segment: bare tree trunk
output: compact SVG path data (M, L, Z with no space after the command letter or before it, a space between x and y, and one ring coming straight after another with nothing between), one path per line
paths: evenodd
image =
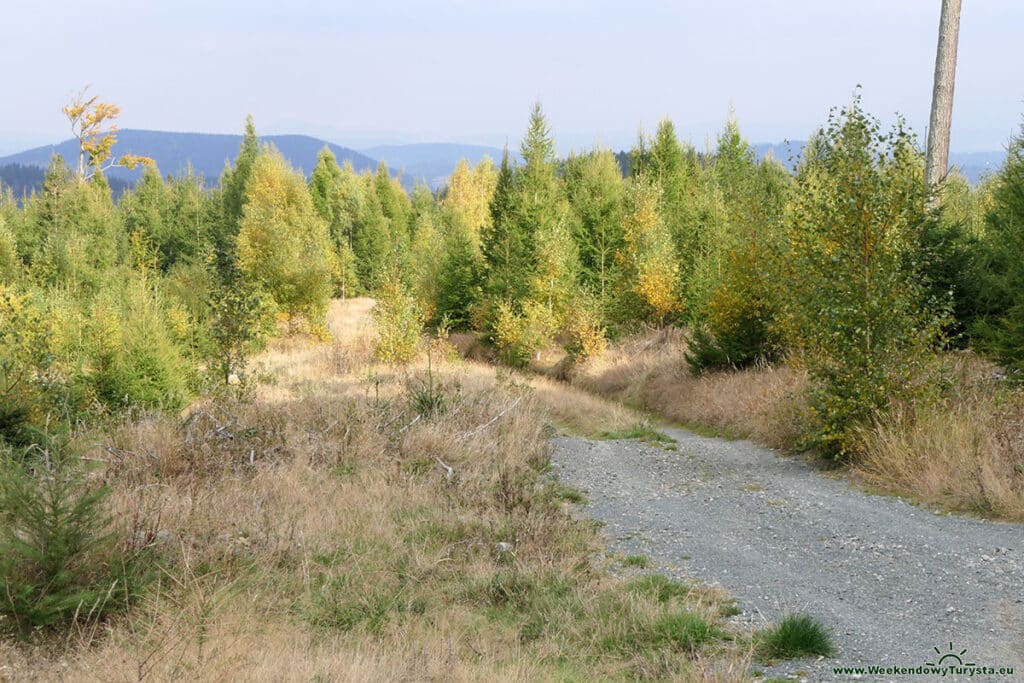
M942 0L941 12L934 78L933 94L927 142L926 181L929 187L933 187L944 179L948 171L950 134L961 5L961 0Z

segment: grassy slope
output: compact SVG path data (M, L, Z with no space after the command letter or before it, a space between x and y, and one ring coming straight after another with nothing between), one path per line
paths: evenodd
M181 419L156 415L127 420L92 455L109 461L103 474L114 489L114 503L130 543L153 543L162 559L157 579L144 602L109 624L85 623L60 644L50 639L36 646L0 644L0 678L23 680L549 680L632 678L734 680L744 677L752 644L724 636L721 615L732 603L715 590L613 578L604 570L599 532L592 523L574 517L565 502L579 497L545 478L550 420L585 433L631 429L636 414L559 382L517 379L486 365L445 358L444 348L432 353L434 380L445 398L444 414L417 419L409 394L427 380L423 364L401 370L374 365L368 358L374 332L367 316L371 302L357 299L331 308L332 345L284 339L259 359L272 382L259 386L254 401L208 400L192 406Z

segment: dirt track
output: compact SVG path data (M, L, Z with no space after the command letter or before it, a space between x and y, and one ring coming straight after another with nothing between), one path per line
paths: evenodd
M562 436L554 441L553 461L560 480L587 492L590 503L582 511L605 524L612 551L647 555L654 571L722 586L738 599L743 612L737 619L759 624L790 611L808 612L833 629L838 650L835 660L790 662L767 670L772 675L799 672L809 680L847 680L832 673L832 666L918 666L935 660L952 648L967 651L962 660L986 666L1015 666L1017 677L976 677L971 680L1024 680L1024 526L934 513L894 498L869 495L802 463L751 443L701 437L685 431L665 429L679 443L675 452L630 441L593 441ZM859 680L932 680L927 677L865 676Z

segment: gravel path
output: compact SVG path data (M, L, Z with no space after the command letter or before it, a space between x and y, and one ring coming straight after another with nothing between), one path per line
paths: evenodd
M675 452L632 441L595 441L566 437L554 439L553 461L559 480L588 492L587 515L605 523L611 551L646 555L659 573L720 585L739 601L743 614L736 618L760 625L788 611L810 612L834 631L838 654L834 660L803 660L765 669L768 675L790 674L813 681L846 680L934 680L931 676L868 675L857 677L833 676L832 666L920 666L953 649L969 651L962 659L984 666L1014 666L1017 676L976 676L970 680L1024 680L1024 526L937 514L891 497L869 495L796 460L780 457L772 450L747 442L705 438L682 430L665 429L678 443Z

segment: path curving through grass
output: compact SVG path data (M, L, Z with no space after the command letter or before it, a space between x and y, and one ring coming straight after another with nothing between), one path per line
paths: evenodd
M695 579L724 588L737 599L742 613L733 618L759 628L791 612L810 613L832 630L836 646L835 657L782 663L765 669L769 674L805 672L810 680L845 680L832 674L833 666L918 666L934 660L951 643L975 664L1024 670L1024 526L931 512L893 497L870 495L799 461L778 456L773 450L748 442L704 437L679 429L662 430L677 441L674 450L635 440L592 440L565 436L554 439L553 464L561 483L581 489L589 502L582 512L604 523L611 549L628 556L647 556L652 569L677 579ZM867 675L861 680L888 680Z

